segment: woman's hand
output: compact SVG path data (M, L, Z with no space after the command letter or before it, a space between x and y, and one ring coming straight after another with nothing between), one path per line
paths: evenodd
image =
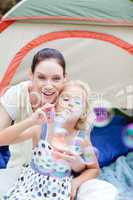
M73 171L78 172L82 171L84 168L85 170L85 166L87 165L85 165L83 160L80 155L75 154L67 151L56 150L54 151L53 152L54 156L58 158L66 160L68 163L69 161L70 167L71 167Z
M71 154L73 153L67 154L65 153L64 159L66 159L69 163L73 171L78 172L83 171L81 170L85 169L85 165L83 160L81 156L76 154Z
M40 125L46 122L47 122L47 118L45 112L40 108L38 109L33 113L32 114L29 118L30 122L31 121L36 125Z
M52 122L54 119L54 110L53 112L54 108L54 105L52 104L45 104L45 105L38 109L30 116L30 120L34 121L35 125L38 125L36 124L40 125L46 122Z

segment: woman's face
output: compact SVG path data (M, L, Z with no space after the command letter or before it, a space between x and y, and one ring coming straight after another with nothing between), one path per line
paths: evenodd
M63 74L63 70L61 65L57 63L58 62L54 59L48 59L44 61L41 61L36 67L34 74L31 75L32 84L32 88L34 92L30 94L35 97L33 97L33 101L35 105L32 106L37 107L44 105L46 103L55 103L56 100L64 85L65 80L66 80Z

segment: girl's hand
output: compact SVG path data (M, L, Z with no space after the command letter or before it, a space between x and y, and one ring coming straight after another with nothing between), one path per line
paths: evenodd
M74 200L76 196L76 194L80 185L79 184L78 180L75 178L73 178L71 184L71 191L70 200Z

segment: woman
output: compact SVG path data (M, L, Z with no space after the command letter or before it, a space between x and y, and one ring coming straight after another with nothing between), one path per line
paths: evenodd
M19 84L10 88L4 95L1 99L1 115L3 119L1 123L1 130L5 127L10 126L13 121L17 122L22 120L29 116L30 114L40 107L41 107L46 103L55 103L57 98L63 87L63 85L66 80L65 60L61 53L55 49L50 49L46 48L41 50L34 56L31 68L30 75L30 81L22 82ZM20 166L28 163L30 159L31 155L31 141L27 141L21 145L11 145L10 148L11 153L11 157L8 164L9 167Z
M45 48L36 53L33 59L30 75L30 81L21 83L16 86L11 87L3 96L1 99L0 113L1 119L0 128L1 130L11 125L12 121L15 121L15 123L27 118L33 112L40 107L41 107L46 103L55 103L58 96L62 90L64 83L66 80L66 76L65 63L64 59L62 55L58 50L54 49ZM30 140L19 144L11 145L10 148L11 154L11 158L8 164L8 167L23 166L28 164L31 158L32 142ZM79 192L78 199L83 200L87 199L88 193L89 190L90 196L90 200L95 200L97 195L100 200L100 194L103 200L103 189L106 193L110 192L113 200L116 193L115 188L110 184L106 183L102 184L102 181L97 181L98 187L90 181L85 183L86 185L86 191L84 191L84 186L80 188ZM88 180L96 177L98 173L94 170L90 170L91 172ZM0 176L0 180L5 180L5 174L2 172ZM6 190L8 186L8 180L6 181ZM13 179L9 186L15 181ZM90 191L93 186L94 190ZM74 184L76 186L76 180ZM77 164L82 164L78 162ZM94 193L96 195L93 197ZM99 185L101 186L99 189ZM84 193L82 196L82 192ZM91 197L92 193L92 199Z

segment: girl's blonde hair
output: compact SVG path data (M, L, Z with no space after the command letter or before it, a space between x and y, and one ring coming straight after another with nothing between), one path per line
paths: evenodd
M69 87L72 86L76 86L80 87L83 91L85 95L85 109L82 114L80 118L76 124L75 128L78 130L88 131L90 127L90 122L89 124L90 118L91 109L89 101L91 93L90 89L87 83L83 83L85 82L78 80L74 80L72 81L66 82L64 85L64 89L69 86Z

